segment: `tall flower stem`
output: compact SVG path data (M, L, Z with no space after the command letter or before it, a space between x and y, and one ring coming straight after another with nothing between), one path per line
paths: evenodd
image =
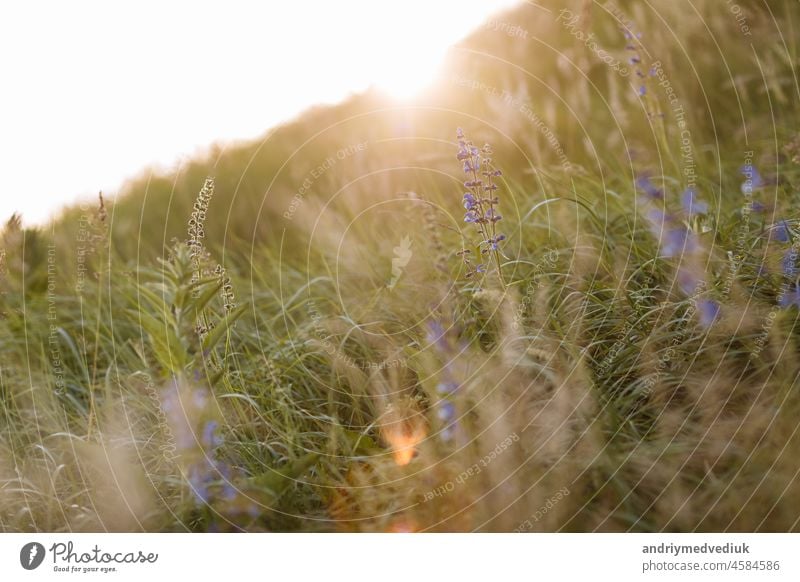
M463 197L463 204L467 211L464 221L475 224L481 240L478 246L480 255L488 255L488 262L495 262L499 280L504 290L506 286L502 271L499 244L506 239L505 235L498 232L496 223L502 219L496 209L500 199L494 194L498 188L493 179L503 174L493 166L491 157L492 151L488 143L481 149L476 148L471 141L467 140L460 127L457 132L459 147L457 159L463 163L463 169L469 179L463 183L467 191ZM485 264L479 264L473 269L466 250L461 253L468 268L467 277L486 272Z

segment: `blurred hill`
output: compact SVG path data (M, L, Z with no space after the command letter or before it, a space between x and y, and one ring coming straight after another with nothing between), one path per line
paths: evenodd
M268 132L257 141L211 147L208 153L165 175L146 172L128 183L114 199L110 228L115 251L126 260L158 255L173 237L183 238L194 197L206 174L216 177L217 193L208 216L208 244L230 247L236 241L255 246L277 242L284 234L302 237L318 206L330 203L341 213L355 213L367 203L391 199L406 191L459 194L458 167L453 161L455 127L464 125L479 142L491 141L510 181L528 190L542 190L538 177L560 175L569 189L569 174L592 172L610 184L630 180L637 170L679 175L681 165L658 139L662 124L669 144L680 148L682 136L671 111L649 111L636 94L638 82L621 26L629 26L640 38L643 63L660 62L683 112L697 158L697 169L715 198L721 197L725 185L720 160L731 151L738 161L746 144L768 142L796 125L798 111L796 62L786 62L786 53L795 54L797 39L776 36L773 18L785 23L798 22L797 2L739 2L751 34L744 36L741 23L726 4L709 0L690 2L657 1L651 9L639 2L619 0L615 2L532 2L498 15L454 48L436 85L411 103L397 102L375 92L358 95L337 106L316 108ZM76 240L80 210L68 210L55 227L61 245ZM648 92L661 103L667 103L665 89L652 82ZM602 60L601 55L630 70L626 77ZM314 177L315 169L331 159L335 162ZM774 156L775 148L764 148L763 156Z

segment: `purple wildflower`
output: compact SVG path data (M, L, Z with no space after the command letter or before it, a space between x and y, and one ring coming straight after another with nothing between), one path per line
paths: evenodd
M779 300L779 305L783 308L787 309L792 306L796 306L800 308L800 284L795 284L790 290L786 290L780 295Z
M222 497L227 500L230 501L236 498L238 491L229 481L225 481L222 492Z
M450 395L454 393L458 390L459 386L456 382L450 381L446 381L444 382L440 382L437 386L437 392L444 395Z
M485 213L485 219L491 222L496 222L502 219L502 216L498 214L494 208L488 208Z
M506 236L503 234L499 234L485 241L484 240L484 244L488 245L488 249L484 249L484 252L488 252L488 250L494 251L499 249L499 243L506 239Z
M678 270L677 279L678 285L685 295L690 296L695 294L702 283L704 279L703 273L696 267L692 266L681 266Z
M788 224L785 219L773 225L772 230L772 235L775 240L782 243L789 243L791 240L790 229Z
M707 203L697 200L697 195L696 190L692 187L688 187L683 193L681 197L681 202L685 212L690 217L700 214L707 214L709 208Z
M683 226L667 230L662 240L662 246L661 248L663 257L673 257L687 253L691 253L698 249L696 238L693 233L686 228Z
M427 341L437 349L442 352L448 352L450 349L450 344L447 337L447 332L442 324L437 321L428 322Z
M627 62L633 67L636 77L643 81L636 89L637 95L643 98L647 93L647 74L644 72L642 55L639 49L642 37L641 33L633 33L626 28L622 27L623 33L627 42L625 48L632 53ZM652 68L650 68L651 76L655 76Z
M657 199L663 199L663 192L654 186L651 181L649 177L645 176L641 176L636 179L636 187L644 192L647 197L654 200Z
M745 177L745 181L742 183L741 188L742 192L746 194L752 192L752 190L761 188L766 184L759 172L752 164L746 164L740 168L740 173Z
M705 327L710 327L718 317L721 309L719 304L715 301L708 299L702 299L697 301L697 311L700 323Z
M201 442L204 447L209 450L212 450L221 445L223 441L217 432L220 424L215 420L211 420L205 423L203 430Z
M499 197L493 195L499 186L493 180L502 174L492 163L491 155L492 151L488 144L480 149L465 137L463 130L459 128L456 133L459 147L456 158L463 163L463 168L467 176L464 186L468 191L464 193L462 202L466 212L463 222L475 224L484 244L489 245L482 251L494 253L499 276L502 282L502 274L500 270L499 243L507 238L496 231L496 223L502 219L496 208L499 203ZM467 269L466 278L472 277L477 273L484 272L481 266L473 268L466 251L460 251L460 255Z
M209 485L211 481L208 471L204 471L202 466L198 464L190 466L189 471L188 479L192 492L195 497L195 501L199 504L208 504L210 497Z
M445 400L439 403L438 408L437 416L444 422L448 424L454 420L456 415L455 406L452 402Z

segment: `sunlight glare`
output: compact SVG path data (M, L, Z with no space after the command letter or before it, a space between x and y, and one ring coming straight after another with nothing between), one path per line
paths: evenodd
M316 103L331 104L373 86L395 98L413 97L431 80L450 47L500 9L516 4L516 0L409 0L405 3L303 0L277 5L233 0L227 3L143 0L131 6L95 0L76 4L53 1L37 3L3 3L0 7L0 51L15 58L0 61L5 90L0 95L0 156L4 169L4 188L15 195L0 197L0 222L18 210L28 224L43 223L61 207L79 198L95 200L99 189L112 197L123 181L150 166L173 169L213 143L257 138L277 123L291 118Z

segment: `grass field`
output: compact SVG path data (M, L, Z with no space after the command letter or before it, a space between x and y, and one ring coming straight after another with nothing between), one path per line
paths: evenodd
M413 102L395 101L374 91L310 111L250 143L218 146L167 173L147 172L92 205L69 208L48 227L30 229L13 216L2 230L0 330L0 531L800 531L800 353L798 249L800 245L800 86L798 79L800 4L792 0L615 2L528 3L497 17L454 49L437 83Z

